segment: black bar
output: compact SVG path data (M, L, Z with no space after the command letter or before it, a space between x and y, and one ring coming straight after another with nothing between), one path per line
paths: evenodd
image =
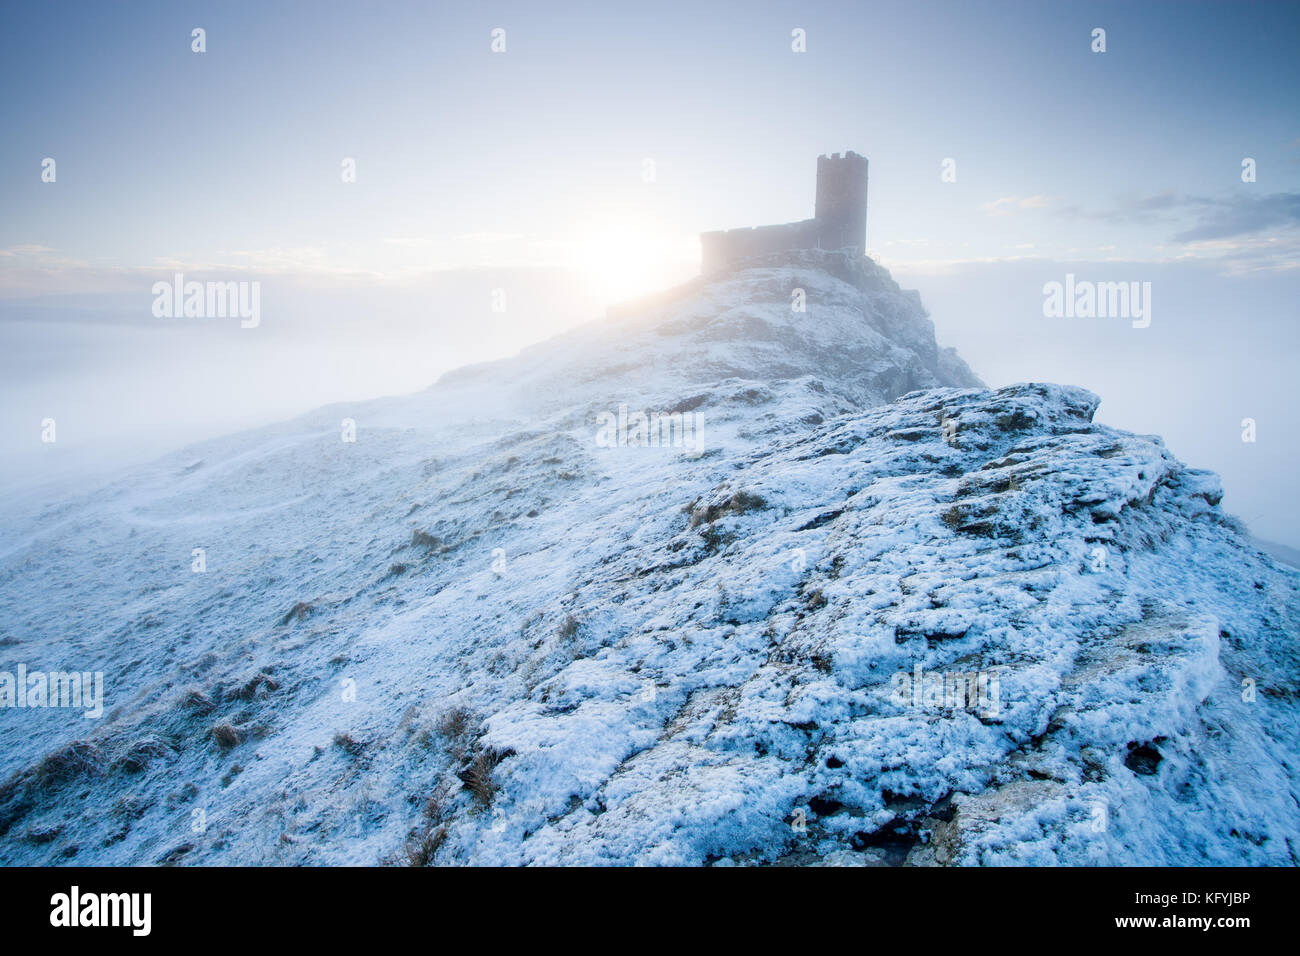
M551 936L558 943L566 934L604 941L652 939L767 937L780 922L829 934L849 933L863 943L901 933L922 945L948 946L1028 933L1041 940L1184 939L1193 933L1226 945L1250 939L1253 931L1284 932L1289 921L1281 911L1295 886L1295 871L1276 869L1045 869L791 868L552 870L346 868L326 869L172 868L142 869L13 869L0 870L0 919L8 942L27 936L138 939L194 944L211 930L233 947L241 941L300 944L374 940L376 929L412 931L422 938L440 938L453 927ZM136 936L133 927L52 927L55 894L68 894L75 885L82 903L90 894L150 894L148 936ZM1130 918L1155 918L1154 926L1118 925ZM1209 918L1212 926L1188 925Z

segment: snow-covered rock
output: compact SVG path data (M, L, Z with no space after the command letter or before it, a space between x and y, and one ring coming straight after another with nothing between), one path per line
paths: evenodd
M658 307L576 330L501 362L460 370L417 396L323 409L296 421L191 447L84 498L9 515L0 531L0 671L103 671L107 704L98 721L70 709L0 708L0 861L7 863L846 863L1294 863L1299 850L1296 572L1272 563L1220 509L1217 479L1178 463L1159 440L1095 425L1096 396L1077 388L1032 383L989 391L935 338L918 300L869 260L805 252L749 263ZM641 411L693 422L692 441L644 448L607 440ZM356 442L341 441L341 419L356 421Z

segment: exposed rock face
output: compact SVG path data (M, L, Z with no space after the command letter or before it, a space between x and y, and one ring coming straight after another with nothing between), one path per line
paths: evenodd
M1273 564L1220 510L1217 479L1178 463L1159 440L1095 425L1097 397L1079 388L1033 384L988 391L935 338L918 302L872 262L816 253L749 263L676 302L618 322L586 326L507 361L460 371L418 396L333 409L177 454L94 496L6 526L0 539L0 667L103 669L109 698L101 721L53 710L0 709L0 861L32 863L748 863L1295 863L1297 850L1297 573ZM654 448L598 443L598 416L621 406L699 416L703 446ZM340 443L338 420L356 419L358 442ZM207 573L191 573L192 548L206 547ZM792 289L807 291L808 312L791 312Z

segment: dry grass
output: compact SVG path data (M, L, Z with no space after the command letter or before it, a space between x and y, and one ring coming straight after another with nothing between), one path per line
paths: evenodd
M708 525L727 515L741 515L768 507L767 503L760 495L744 490L740 490L719 499L716 498L707 503L699 498L685 509L689 515L689 526L693 528L703 525Z
M44 789L57 788L83 777L98 775L104 767L104 755L97 745L89 741L77 740L46 756L36 768L36 779L38 786Z
M412 535L410 546L420 548L428 552L443 550L443 543L440 538L418 529L414 529Z
M211 731L211 735L221 750L229 750L238 745L241 740L240 732L229 723L221 723L214 726Z
M315 605L309 602L299 601L286 613L279 623L282 626L286 626L296 619L300 620L308 616L314 610Z
M465 707L455 707L443 712L439 718L436 727L438 734L448 740L456 740L469 734L477 722L475 716Z
M187 692L182 701L182 706L187 710L200 716L209 714L216 709L216 705L206 693L196 688Z
M574 616L569 614L558 630L558 636L565 641L573 641L578 635L580 624L579 620Z
M458 774L464 785L472 794L475 800L480 806L485 808L490 805L497 789L497 785L493 777L493 771L501 758L492 750L481 750L471 760L469 766Z
M364 741L359 741L346 732L335 733L333 740L333 744L343 750L350 756L355 758L360 757L365 753L366 745Z
M426 800L423 810L423 824L412 830L406 841L404 848L404 860L408 866L417 867L430 866L437 851L446 840L447 830L443 822L444 807L438 796Z
M446 827L440 824L435 826L427 825L408 836L404 849L405 863L412 867L425 867L431 865L437 851L445 841L447 834Z
M116 761L115 767L130 773L144 772L155 759L171 756L174 752L174 748L166 741L156 736L151 735L138 740L128 749L127 753Z
M244 700L251 700L261 697L265 697L271 692L279 689L279 683L264 671L253 676L242 685L230 692L229 696L235 699Z

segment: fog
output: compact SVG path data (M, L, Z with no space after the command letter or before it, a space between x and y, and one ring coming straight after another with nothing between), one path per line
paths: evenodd
M438 272L405 281L261 279L261 321L256 328L241 328L239 318L154 318L149 283L136 292L40 297L0 302L0 427L5 437L0 457L7 487L98 476L199 440L289 418L325 404L409 393L430 386L445 370L514 353L522 346L603 314L603 307L573 274L551 269L484 269ZM57 441L41 442L41 421L55 419Z
M500 357L603 314L604 299L580 276L552 268L443 271L404 281L263 279L260 326L243 330L237 319L156 319L150 313L150 290L0 301L0 456L7 493L83 484L194 441L288 418L324 404L412 392L430 386L441 373L465 364ZM1241 517L1261 537L1300 547L1300 521L1291 505L1292 464L1300 436L1291 411L1300 335L1293 320L1300 287L1297 271L1231 276L1212 264L1059 263L1036 260L963 264L935 272L897 264L894 274L903 286L920 290L942 345L953 345L990 386L1034 379L1083 385L1101 396L1100 422L1163 438L1183 461L1219 472L1225 485L1224 509ZM1138 330L1126 319L1050 319L1043 316L1043 283L1063 280L1068 271L1080 278L1152 282L1152 325ZM1257 442L1242 442L1242 419L1256 420ZM57 443L41 442L41 422L56 421ZM504 290L504 312L493 311L493 290Z
M966 264L937 275L895 271L904 286L919 288L942 344L954 346L991 387L1029 379L1082 385L1102 397L1096 420L1137 433L1161 435L1174 453L1187 464L1219 472L1226 490L1222 508L1246 521L1255 535L1295 547L1300 544L1300 523L1291 496L1300 432L1293 413L1300 342L1295 305L1300 299L1300 271L1223 275L1221 265L1191 261L1173 264L1069 263L1027 261ZM1151 281L1152 320L1148 329L1133 328L1129 319L1044 318L1044 283L1063 280L1068 272L1080 279ZM1242 419L1256 421L1256 442L1242 441Z

